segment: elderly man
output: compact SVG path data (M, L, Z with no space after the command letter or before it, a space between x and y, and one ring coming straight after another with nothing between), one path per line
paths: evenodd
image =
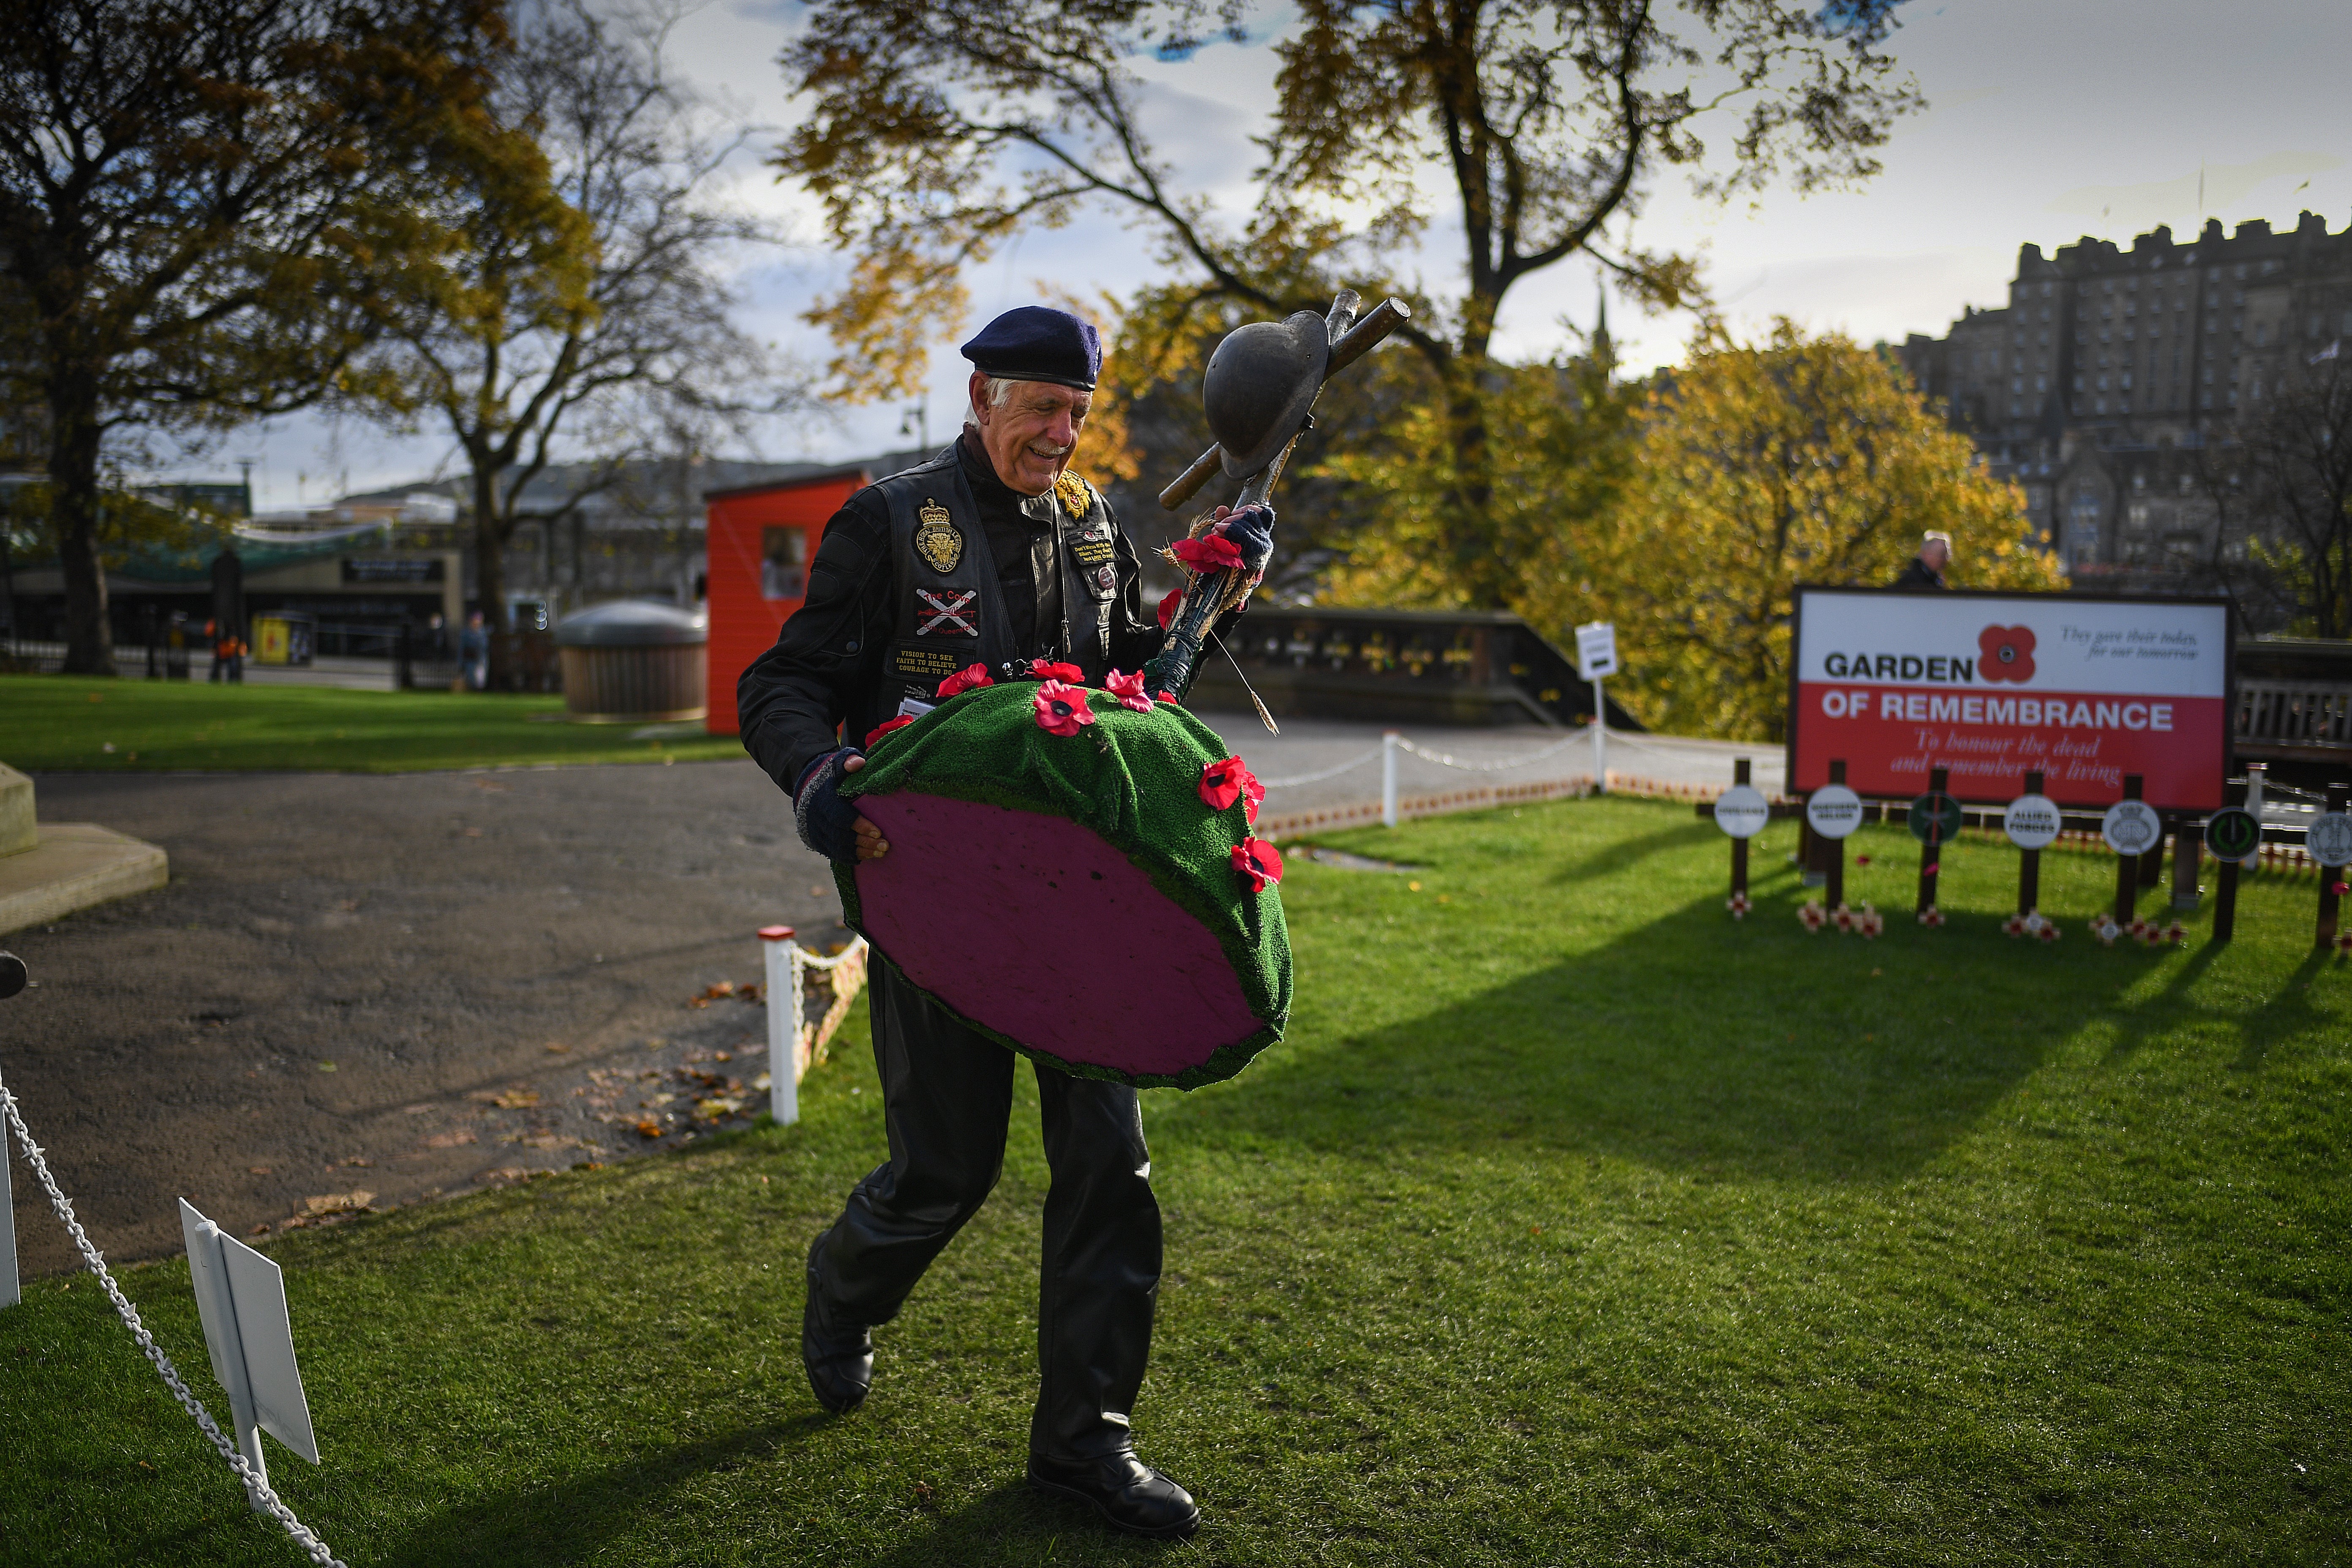
M1134 671L1159 649L1163 633L1141 606L1137 558L1102 497L1066 467L1088 411L1101 361L1096 329L1065 311L1029 306L1002 314L961 350L973 363L967 426L952 448L854 494L829 522L811 566L805 603L738 685L745 748L792 796L803 840L835 860L887 855L887 842L836 790L865 759L835 731L861 738L896 714L923 710L943 677L978 662L1003 679L1041 660L1074 663L1097 686L1112 668ZM1042 1382L1032 1424L1028 1479L1042 1490L1089 1502L1117 1529L1165 1539L1191 1536L1201 1515L1186 1490L1135 1458L1129 1422L1148 1358L1162 1241L1136 1090L1040 1067L1036 1072L1051 1190L1046 1200L1038 1331ZM891 1156L862 1180L809 1254L802 1352L813 1390L826 1410L846 1414L866 1399L873 1377L872 1328L891 1321L935 1257L982 1203L998 1177L1013 1093L1013 1054L970 1031L883 964L873 974L870 1006ZM1271 512L1254 508L1221 525L1256 570L1269 553Z
M1948 533L1938 531L1925 532L1921 549L1890 586L1895 590L1934 592L1949 590L1942 574L1950 558L1951 543Z

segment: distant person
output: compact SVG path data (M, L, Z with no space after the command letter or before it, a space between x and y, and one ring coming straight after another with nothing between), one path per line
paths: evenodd
M241 683L243 660L247 647L231 629L217 621L207 621L205 630L214 656L207 675L208 682Z
M460 640L460 655L467 690L479 691L487 690L489 639L483 613L477 609L469 615Z
M428 637L429 657L435 663L447 657L447 630L444 616L438 613L434 613L428 619Z
M1922 546L1891 586L1895 591L1938 592L1950 590L1942 574L1950 560L1951 543L1949 534L1940 531L1929 531L1924 534Z

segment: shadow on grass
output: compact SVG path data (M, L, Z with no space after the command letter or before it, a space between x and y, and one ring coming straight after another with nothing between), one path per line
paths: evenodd
M433 1516L408 1537L392 1542L372 1561L402 1568L449 1565L454 1568L486 1568L491 1564L538 1565L596 1561L614 1538L639 1533L649 1513L667 1510L672 1493L717 1471L726 1471L803 1445L835 1418L814 1413L617 1461L609 1467L548 1482L487 1494Z
M1658 855L1721 838L1720 831L1709 821L1690 821L1622 839L1613 839L1558 870L1550 879L1556 883L1570 884L1593 881L1619 875Z
M1993 916L1962 915L1940 933L1897 921L1880 941L1802 932L1788 900L1774 897L1737 925L1713 899L1683 909L1601 949L1352 1040L1302 1039L1279 1049L1229 1090L1210 1097L1185 1132L1210 1141L1234 1136L1349 1151L1607 1153L1665 1168L1798 1179L1881 1181L1913 1172L1975 1122L2083 1024L2113 1012L2165 954L2074 942L2042 948L1999 939ZM2131 1004L2131 1012L2179 1022L2179 990L2193 982L2200 963L2167 989L2173 1005ZM2265 1037L2304 1026L2306 1012L2284 999Z

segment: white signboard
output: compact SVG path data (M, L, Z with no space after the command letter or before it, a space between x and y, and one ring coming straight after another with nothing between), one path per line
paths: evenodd
M2004 831L2011 842L2021 849L2040 850L2055 842L2063 829L2063 817L2059 806L2044 795L2024 795L2011 802L2004 813Z
M1868 795L1901 798L1923 793L1934 767L1948 770L1948 791L1965 801L2005 801L2021 793L2026 773L2042 772L2049 796L2078 806L2103 805L2123 795L2126 775L2141 776L2144 798L2159 810L2207 812L2220 807L2229 731L2229 611L2221 602L2081 596L1914 593L1801 587L1791 684L1790 788L1801 791L1826 783L1832 762L1845 762L1847 783Z
M1736 838L1751 838L1765 828L1770 819L1769 801L1760 792L1748 785L1733 785L1717 799L1714 815L1716 823L1726 834Z
M229 1398L238 1447L266 1479L257 1432L265 1430L310 1463L320 1460L293 1347L281 1272L274 1261L225 1233L183 1199L180 1207L184 1234L206 1343L215 1375Z
M2315 860L2323 866L2338 867L2352 862L2352 816L2341 813L2327 813L2315 817L2306 831L2306 847Z
M2126 799L2110 806L2103 818L2102 836L2110 847L2120 855L2143 855L2161 840L2162 834L2161 818L2158 812L2144 801Z
M1827 784L1814 791L1807 801L1805 816L1816 835L1833 839L1843 839L1857 830L1862 821L1862 800L1853 790L1842 784Z
M1588 681L1617 673L1618 668L1613 624L1596 622L1576 626L1575 633L1580 677Z

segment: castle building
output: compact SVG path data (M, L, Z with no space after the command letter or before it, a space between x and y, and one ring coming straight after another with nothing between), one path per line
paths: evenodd
M1914 381L1976 445L1991 472L2022 487L2032 521L2081 586L2197 589L2216 580L2246 548L2242 531L2219 530L2223 468L2214 461L2242 421L2257 416L2281 388L2352 334L2352 226L2331 236L2321 216L2305 211L2293 231L2274 232L2266 221L2242 222L2231 234L2212 219L2193 242L2177 243L2167 226L2137 237L2128 250L2088 236L2046 258L2036 245L2022 245L2005 307L1967 310L1941 340L1913 333L1896 353Z

